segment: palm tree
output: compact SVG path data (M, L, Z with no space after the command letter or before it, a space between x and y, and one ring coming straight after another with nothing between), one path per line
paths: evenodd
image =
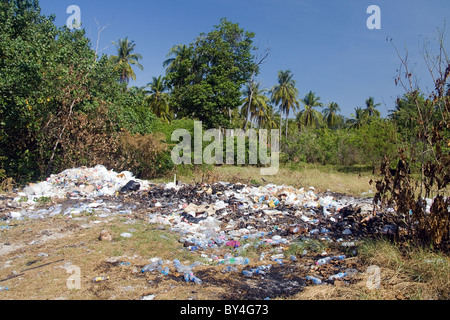
M315 92L309 91L306 95L301 101L304 103L304 110L298 113L297 118L299 129L301 130L302 127L314 127L321 122L322 115L319 111L314 109L316 107L321 107L324 105L320 101L320 97L316 96Z
M267 106L266 111L264 115L260 120L259 118L259 126L260 128L269 129L273 129L277 128L276 115L274 112L274 110L273 106L269 103Z
M360 107L356 107L355 109L355 113L350 115L354 119L348 119L349 128L353 128L358 129L366 122L368 114Z
M267 112L267 107L268 99L264 93L268 90L259 88L260 83L253 83L248 84L244 92L246 97L243 101L243 105L241 109L241 116L249 118L252 121L256 119L258 125L261 125L261 121L264 117Z
M117 49L117 55L110 58L111 62L115 64L117 69L120 73L120 83L127 83L128 85L130 79L136 80L136 76L131 66L137 66L141 70L143 70L143 66L139 62L140 58L141 60L143 56L137 53L133 53L135 49L135 45L134 41L129 41L127 37L124 39L120 39L118 43L113 42Z
M169 102L168 87L166 86L164 78L161 76L157 77L159 78L153 77L152 82L147 84L146 88L150 89L145 91L148 95L147 99L150 107L154 114L163 121L167 123L171 121L173 116L169 106Z
M363 111L370 117L374 116L375 117L380 117L380 112L375 108L381 105L380 103L376 104L374 102L374 98L372 97L368 97L370 98L366 100L366 109Z
M291 108L295 113L295 109L299 107L299 103L297 99L298 95L298 90L295 86L297 81L293 80L293 75L289 69L285 71L278 71L278 84L273 87L271 91L272 93L272 102L276 105L280 105L280 134L281 136L282 124L282 113L285 112L286 124L286 138L288 131L288 121L287 121Z
M185 45L179 44L172 47L167 55L168 60L167 58L163 63L163 67L166 68L166 72L169 72L173 70L175 61L177 57L181 55L181 53L186 51L187 50L187 46Z
M338 104L334 102L331 102L328 106L328 107L323 110L323 119L327 124L329 128L330 128L335 125L338 117L337 112L341 110Z

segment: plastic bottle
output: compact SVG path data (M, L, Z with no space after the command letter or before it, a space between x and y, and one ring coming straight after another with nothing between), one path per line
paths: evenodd
M275 259L274 261L278 263L279 265L283 265L283 263L281 259Z
M184 274L184 278L186 282L189 282L190 278L195 276L193 276L193 273L185 272Z
M250 277L254 276L253 275L253 272L252 271L244 270L242 272L245 276Z
M192 281L197 284L200 285L202 284L202 280L194 276L193 280Z
M5 291L9 291L9 287L0 287L0 292Z
M316 265L323 265L328 263L332 261L332 258L328 257L325 258L321 259L319 259L316 263Z
M341 279L347 276L347 273L340 273L333 275L328 278L328 280L334 280Z
M233 266L226 266L221 272L223 273L236 272L238 271L237 267Z
M266 274L266 271L271 270L269 269L273 266L270 264L268 265L262 265L257 267L250 270L253 274L264 275Z
M322 284L322 280L319 279L315 277L311 276L306 276L306 280L310 280L311 281L315 284L319 285Z
M272 254L271 259L274 261L278 259L282 259L285 258L284 254L275 254L277 255L273 255Z
M228 258L224 259L222 263L227 264L244 265L249 263L250 262L248 258L240 257L230 257L232 258Z
M163 274L164 275L168 275L169 273L169 267L165 267L163 270L162 266L158 266L157 269L157 271Z
M149 264L145 265L141 271L142 272L149 272L153 271L159 266L163 264L163 262L161 259L154 261Z
M335 260L345 260L346 258L346 256L344 255L341 255L337 256L333 256L332 259Z
M294 262L298 261L297 260L296 256L294 255L290 255L290 259Z

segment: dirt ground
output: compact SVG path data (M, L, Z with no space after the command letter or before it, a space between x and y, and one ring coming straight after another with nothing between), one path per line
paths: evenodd
M0 206L0 261L0 286L9 288L0 292L0 300L137 300L141 299L162 300L265 300L344 299L407 299L412 298L395 287L395 294L383 295L383 290L391 291L393 283L384 278L390 271L383 269L381 275L381 287L372 286L374 274L368 271L369 264L359 258L357 244L367 231L382 228L378 220L360 229L360 234L345 236L344 242L327 241L342 236L339 225L322 225L331 229L325 238L321 235L311 236L299 225L299 231L292 232L289 228L297 218L283 215L278 218L271 218L272 224L259 225L250 219L242 219L240 227L249 226L291 239L288 243L271 244L257 239L242 239L238 248L227 246L194 250L181 240L183 234L171 229L169 225L150 223L150 214L164 211L168 208L153 206L157 198L167 201L171 195L161 189L156 188L151 192L129 196L105 197L103 203L133 207L132 211L124 210L105 214L101 211L79 212L68 215L60 214L43 218L8 220L6 212L19 209L11 202L15 195L2 196ZM225 272L226 266L211 258L216 256L220 259L227 254L249 257L250 263L246 265L237 265L235 271ZM186 282L183 274L178 273L173 263L174 258L186 266L200 260L203 264L192 269L195 275L202 283ZM46 209L61 205L62 211L81 202L92 203L93 199L79 200L49 200L36 204L35 210ZM160 257L164 262L163 267L169 267L169 275L156 271L142 273L142 269L153 257ZM361 219L359 212L342 210L343 217L357 228ZM271 268L263 274L244 275L242 271L270 264ZM320 258L345 255L345 259L332 261L323 265L315 265ZM314 276L323 280L321 285L313 284L306 276ZM330 281L329 276L346 272L345 278ZM281 264L270 257L278 254L285 254ZM100 281L93 281L98 277L105 277Z

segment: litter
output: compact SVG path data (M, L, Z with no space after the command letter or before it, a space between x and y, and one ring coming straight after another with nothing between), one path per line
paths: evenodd
M312 254L322 252L308 246L294 254L287 249L293 244L304 243L310 240L319 240L326 243L336 243L347 253L345 249L355 247L358 239L368 234L391 234L399 231L392 225L387 225L374 210L371 199L359 199L330 193L320 194L313 188L295 188L290 186L269 184L262 186L255 186L222 182L195 185L181 184L177 181L159 185L136 179L131 172L118 173L101 166L90 168L73 168L51 176L45 181L27 186L13 202L14 206L6 210L7 219L39 219L61 215L66 219L81 219L87 216L95 216L89 223L100 223L109 221L111 217L118 216L124 220L142 219L159 229L176 233L184 249L191 255L201 256L203 260L186 266L176 259L170 261L170 267L158 257L139 267L141 273L154 272L159 275L174 277L177 273L188 282L200 284L208 280L198 273L201 279L194 275L194 268L206 263L223 273L242 273L241 278L271 275L273 271L303 266L305 260L309 259L309 266L323 272L323 278L309 276L305 278L315 284L321 284L325 281L344 278L346 257L330 251L328 245L322 260ZM104 241L114 241L110 231L104 229L98 239ZM48 196L51 200L47 206L37 206L37 200ZM259 257L251 260L247 256L249 250L257 250ZM121 233L120 237L129 238L134 235L131 231ZM161 236L161 242L169 238ZM169 274L173 266L176 271Z

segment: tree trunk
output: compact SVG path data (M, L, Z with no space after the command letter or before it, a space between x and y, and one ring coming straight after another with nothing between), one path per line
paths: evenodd
M253 95L253 91L250 86L250 92L251 92L248 104L246 115L245 123L244 127L244 131L248 130L247 129L248 122L250 111L250 109L252 101Z
M286 115L286 130L285 128L286 134L286 139L288 136L288 117L289 113L287 110Z

